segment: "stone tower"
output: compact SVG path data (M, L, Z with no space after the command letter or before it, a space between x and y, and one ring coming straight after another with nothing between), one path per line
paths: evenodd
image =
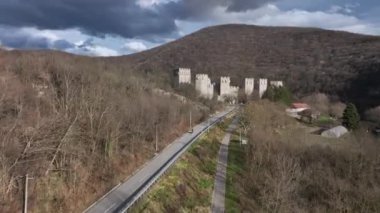
M274 87L283 87L284 86L283 81L270 81L270 85Z
M246 78L245 81L245 93L248 97L249 96L253 93L254 89L254 78Z
M195 84L196 90L200 95L200 96L205 98L212 99L212 98L214 94L214 84L211 83L211 79L209 78L207 74L197 74L196 77Z
M231 83L230 77L221 77L220 84L220 95L221 97L230 95L230 81Z
M178 84L191 84L191 69L187 68L179 68L178 71Z
M259 79L259 95L261 99L263 95L264 94L268 87L268 80L266 79Z

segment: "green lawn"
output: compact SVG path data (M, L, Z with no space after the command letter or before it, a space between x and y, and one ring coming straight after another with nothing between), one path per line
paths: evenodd
M320 116L316 122L317 125L330 125L335 123L336 122L335 120L328 116Z

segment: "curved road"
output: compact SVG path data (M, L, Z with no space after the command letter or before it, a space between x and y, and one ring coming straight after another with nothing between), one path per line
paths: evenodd
M210 118L206 121L193 127L193 133L186 133L181 137L176 139L172 144L168 146L160 153L147 163L138 171L125 182L117 186L97 201L83 212L90 213L124 212L136 201L136 200L146 192L149 188L175 161L193 142L209 128L225 117L228 114L236 108L230 107L226 111L218 113Z

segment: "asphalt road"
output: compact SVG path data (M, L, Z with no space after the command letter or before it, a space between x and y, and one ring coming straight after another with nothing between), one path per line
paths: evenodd
M238 119L236 117L230 125L225 136L222 141L218 156L218 160L217 169L214 186L214 189L212 197L212 206L211 208L213 213L223 213L225 210L225 194L226 176L228 161L228 148L231 136L232 131L237 128L237 123Z
M145 165L125 182L116 187L101 198L83 212L91 213L121 212L135 200L146 190L146 186L149 186L163 171L167 169L172 162L174 157L179 157L185 149L194 141L193 139L206 130L209 126L217 120L223 117L233 110L230 108L225 111L218 113L210 118L209 120L195 126L192 133L186 133L179 138L176 139L172 144L168 146Z

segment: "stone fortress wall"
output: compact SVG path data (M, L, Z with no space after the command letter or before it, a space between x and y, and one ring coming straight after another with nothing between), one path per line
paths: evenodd
M266 79L259 79L259 96L261 99L268 87L268 80Z
M254 78L245 78L245 94L248 96L252 95L252 94L254 91Z
M235 86L231 86L231 82L230 77L221 77L220 80L220 95L218 98L219 100L224 101L227 97L235 99L239 96L238 95L239 87Z
M220 96L223 96L230 95L230 81L231 83L230 77L221 77L220 80Z
M197 92L198 92L200 96L208 99L212 99L214 97L215 85L211 80L207 74L197 74L195 78L195 88ZM227 97L230 99L238 99L238 93L240 88L236 86L231 86L231 80L229 76L225 76L220 78L220 93L217 100L225 101ZM191 84L191 69L187 68L180 68L177 70L178 74L177 84ZM255 88L255 78L245 78L245 94L249 96L254 92ZM258 91L261 99L263 95L268 88L268 79L259 79L258 86ZM270 81L269 84L270 86L281 87L284 85L282 81Z
M282 81L270 81L270 85L276 87L283 87L284 85Z
M179 68L178 71L178 83L181 84L191 84L191 69L187 68Z
M208 99L212 99L212 98L214 95L214 85L211 81L211 80L207 74L198 74L196 75L195 86L196 90L200 95L201 96Z

